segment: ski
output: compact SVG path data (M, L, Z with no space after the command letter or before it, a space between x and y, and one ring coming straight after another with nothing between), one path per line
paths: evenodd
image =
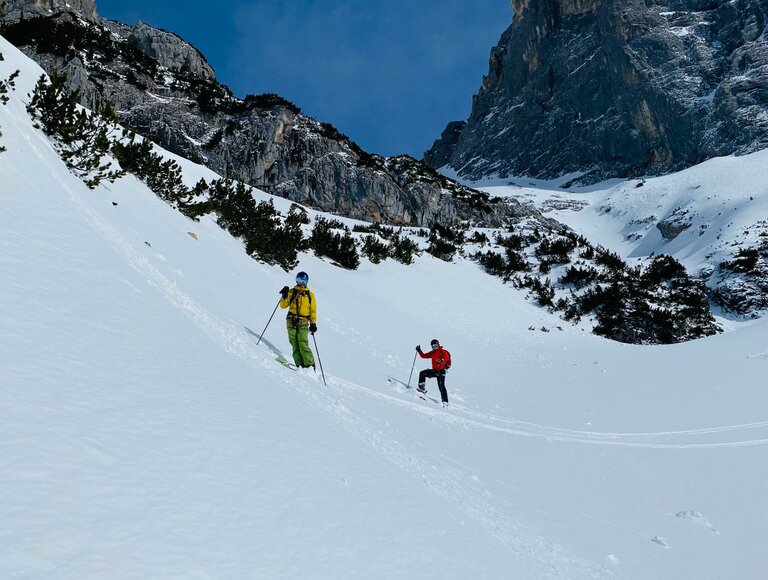
M288 361L282 356L278 356L275 360L282 365L287 368L291 370L296 371L297 367L293 364Z
M427 392L421 393L418 389L413 387L402 381L393 377L388 376L387 379L389 383L393 383L398 385L402 387L409 392L414 392L418 395L419 399L426 401L430 401L436 404L440 404L440 401L427 395Z

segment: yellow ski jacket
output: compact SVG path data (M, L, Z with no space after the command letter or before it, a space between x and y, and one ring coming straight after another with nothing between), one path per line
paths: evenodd
M314 293L307 288L303 288L297 285L289 291L288 297L280 300L280 306L282 309L289 308L287 318L290 319L297 316L301 319L308 320L310 324L315 324L317 320L317 307Z

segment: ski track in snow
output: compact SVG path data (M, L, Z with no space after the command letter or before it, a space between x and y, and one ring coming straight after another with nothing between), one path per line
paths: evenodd
M147 282L161 293L165 299L191 319L194 324L226 351L262 372L279 375L282 383L291 385L309 401L335 418L340 425L404 471L408 473L441 498L452 502L457 510L482 527L507 550L514 554L517 562L525 566L525 559L537 562L537 568L544 562L549 568L548 578L567 580L577 571L580 578L611 578L614 574L598 564L584 559L542 537L532 534L530 529L493 505L480 489L468 487L461 482L462 476L449 474L444 466L430 462L405 450L400 444L381 430L380 426L372 424L340 402L332 389L318 388L319 377L299 375L286 377L284 373L294 373L274 364L273 356L259 353L247 331L240 326L225 322L205 310L154 266L66 185L61 185L87 220L113 249L125 257L130 266L145 277ZM372 394L376 393L360 386L326 375L330 385L352 388ZM450 414L441 414L446 420L456 420Z
M688 437L722 432L761 429L768 429L768 422L761 422L738 425L690 430L641 433L605 433L563 429L488 415L459 406L450 407L467 416L463 417L441 408L432 408L428 405L406 400L339 379L334 378L333 382L341 387L362 391L372 396L385 399L410 408L420 413L440 418L449 422L525 437L538 437L553 441L598 445L666 449L707 449L750 446L768 443L768 438L762 438L728 442L688 443L673 443L655 442L651 439L672 436ZM521 426L526 428L505 427L504 424Z

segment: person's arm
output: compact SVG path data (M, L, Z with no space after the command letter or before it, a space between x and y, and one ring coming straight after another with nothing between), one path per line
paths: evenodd
M309 315L311 324L316 324L317 320L317 309L316 298L313 292L311 290L310 293L311 298L310 305L310 311Z
M429 354L425 354L421 349L420 345L419 344L416 348L417 353L418 353L421 358L426 359L431 358L431 355Z
M443 357L445 365L445 369L450 369L452 362L450 353L447 350L443 349L444 356Z
M280 291L281 299L279 303L281 309L289 308L288 307L290 303L289 294L290 289L286 286Z
M317 330L316 319L317 321L317 309L315 296L313 292L309 290L310 302L310 310L309 314L310 318L309 331L314 335Z

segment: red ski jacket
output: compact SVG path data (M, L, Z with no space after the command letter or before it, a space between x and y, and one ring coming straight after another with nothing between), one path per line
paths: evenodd
M449 352L442 347L427 353L421 352L418 353L421 358L427 359L431 359L433 370L448 370L451 366L451 356Z

